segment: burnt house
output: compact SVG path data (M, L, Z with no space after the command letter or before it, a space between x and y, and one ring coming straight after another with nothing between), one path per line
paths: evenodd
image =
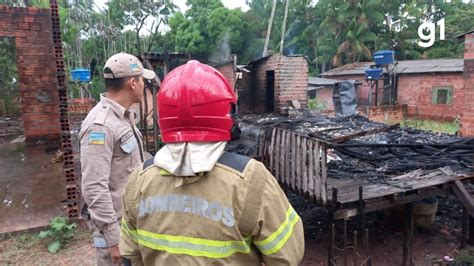
M289 101L298 101L302 107L306 107L307 101L308 71L307 59L303 56L287 56L278 54L274 54L257 59L248 63L245 67L239 66L241 70L241 79L236 82L236 88L239 100L239 113L254 113L279 112L283 107L287 107Z

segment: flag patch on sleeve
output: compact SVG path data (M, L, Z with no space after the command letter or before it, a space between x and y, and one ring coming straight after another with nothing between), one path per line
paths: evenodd
M93 132L91 132L89 136L89 144L96 145L104 145L105 143L105 133Z

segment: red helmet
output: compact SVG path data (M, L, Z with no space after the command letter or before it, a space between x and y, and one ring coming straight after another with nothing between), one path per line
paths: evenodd
M184 65L177 67L165 77L161 87L157 96L158 104L159 125L161 130L163 143L182 142L208 142L227 141L231 139L231 135L230 131L233 124L233 120L230 114L231 108L231 104L236 104L236 97L232 88L222 74L215 69L209 66L194 60L191 60Z

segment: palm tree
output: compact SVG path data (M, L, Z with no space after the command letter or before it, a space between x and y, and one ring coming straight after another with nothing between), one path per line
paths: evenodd
M276 0L273 0L272 4L272 8L271 15L270 17L268 26L267 31L264 48L262 57L263 56L266 56L267 54L268 45L270 37L271 30L276 7Z

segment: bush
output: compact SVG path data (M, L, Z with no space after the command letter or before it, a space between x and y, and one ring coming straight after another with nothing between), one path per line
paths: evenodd
M47 230L40 232L38 236L41 239L49 239L47 248L50 253L55 253L60 250L63 245L72 238L73 238L77 227L75 223L69 223L66 217L55 217L49 221L48 225Z

